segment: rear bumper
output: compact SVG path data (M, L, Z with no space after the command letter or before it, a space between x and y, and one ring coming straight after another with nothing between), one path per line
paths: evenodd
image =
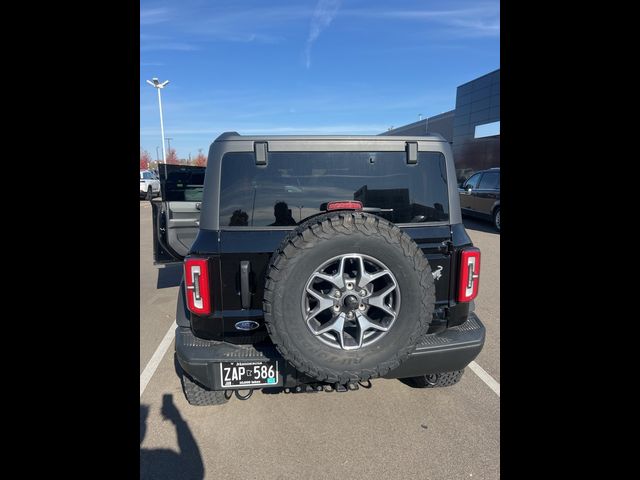
M467 321L460 325L449 328L439 333L427 335L423 338L409 358L397 368L383 378L403 378L436 373L449 372L463 369L478 356L483 347L485 339L485 327L475 313L470 312Z
M248 362L277 360L284 387L294 387L301 384L314 382L315 380L299 372L283 359L272 345L259 346L249 345L240 345L204 340L194 336L189 327L176 327L176 357L182 368L192 377L211 390L223 390L220 375L220 362ZM467 322L439 333L426 335L405 362L397 368L387 374L383 378L402 378L460 370L466 367L480 352L484 344L485 336L485 327L474 313L470 313Z

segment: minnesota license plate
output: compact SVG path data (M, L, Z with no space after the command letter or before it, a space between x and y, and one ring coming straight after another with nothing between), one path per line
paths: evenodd
M280 386L280 381L277 361L271 362L224 362L220 363L221 384L223 388L233 388L265 386L270 387Z

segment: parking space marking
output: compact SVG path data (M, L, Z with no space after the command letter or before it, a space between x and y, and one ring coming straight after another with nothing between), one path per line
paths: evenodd
M176 321L174 320L151 358L140 376L140 399L149 382L167 351L174 338L174 332L177 327Z
M474 361L473 361L468 365L474 373L486 384L494 391L499 398L500 396L500 384L492 377L481 367Z

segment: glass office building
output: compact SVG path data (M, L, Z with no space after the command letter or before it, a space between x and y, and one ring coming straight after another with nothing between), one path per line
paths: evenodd
M439 133L452 144L458 182L463 181L476 171L500 166L500 70L498 69L457 87L456 102L454 110L384 132L382 135L423 135L427 133Z
M483 76L457 87L456 104L453 126L452 146L458 181L464 180L476 171L500 166L500 69Z

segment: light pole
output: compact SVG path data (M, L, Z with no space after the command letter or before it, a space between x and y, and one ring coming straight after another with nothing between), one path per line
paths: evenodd
M171 138L168 138L166 139L168 144L169 153L171 153L170 141L174 139Z
M157 160L159 163L159 146L156 146Z
M160 121L162 141L163 157L163 163L166 163L166 156L164 136L163 115L162 111L161 94L161 89L165 87L169 83L168 79L163 82L159 82L158 78L154 77L151 81L149 80L146 81L148 84L156 88L158 93L159 108L160 114Z

